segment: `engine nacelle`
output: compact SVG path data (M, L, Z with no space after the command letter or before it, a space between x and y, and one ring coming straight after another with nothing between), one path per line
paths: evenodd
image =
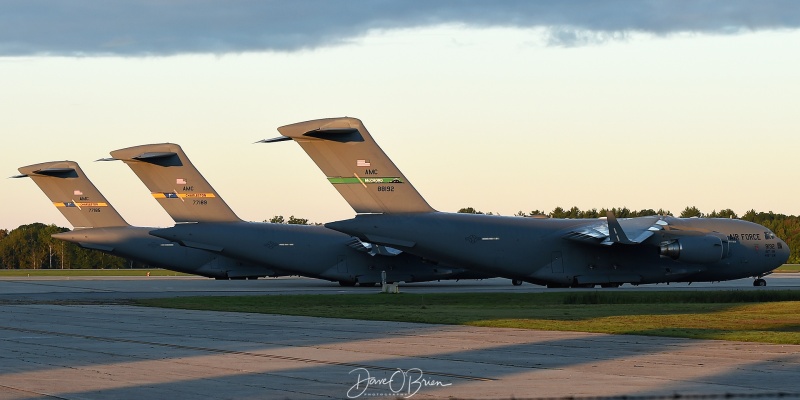
M719 261L725 256L725 247L721 238L715 236L708 235L704 236L694 236L682 237L661 245L660 248L660 255L675 260L688 263L700 263L698 264L713 263Z

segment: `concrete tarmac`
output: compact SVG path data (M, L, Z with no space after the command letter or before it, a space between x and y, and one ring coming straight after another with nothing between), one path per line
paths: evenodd
M107 304L52 304L61 301L113 302L120 299L190 294L283 294L291 292L325 293L377 291L377 288L340 288L334 284L300 279L245 281L217 281L194 278L147 278L42 279L0 279L0 399L225 399L402 398L546 398L572 396L641 396L654 399L684 395L762 397L800 397L800 346L595 334L332 319L252 314L174 310ZM529 284L514 288L506 281L459 282L499 290L540 290ZM401 291L429 290L444 291L465 289L457 284L403 285ZM800 279L788 275L781 282L770 276L770 287L800 287ZM695 290L693 285L669 290ZM744 285L745 290L763 290Z
M201 296L295 294L328 294L369 293L379 289L372 287L343 287L335 283L308 278L288 277L253 280L238 280L224 281L192 276L166 277L143 277L0 277L0 302L64 301L68 300L85 301L109 301L123 299L156 298L186 296ZM432 282L401 284L400 291L411 293L452 293L519 292L584 291L592 289L551 289L526 283L520 286L512 286L509 279L493 278L493 279ZM752 278L713 283L643 285L639 286L625 285L619 288L601 290L643 290L647 291L676 290L800 290L800 273L772 274L767 277L768 287L752 287Z

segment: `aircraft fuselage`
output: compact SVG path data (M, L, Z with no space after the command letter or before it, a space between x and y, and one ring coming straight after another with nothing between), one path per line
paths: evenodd
M570 233L603 220L591 219L544 219L433 212L410 214L364 214L352 219L325 224L330 228L359 237L365 241L387 245L430 259L462 266L479 271L538 284L575 286L601 284L719 281L764 275L783 264L789 257L789 247L764 227L754 223L732 219L687 219L663 217L666 227L656 231L642 243L628 244L569 240Z
M232 259L215 253L181 246L166 240L152 236L148 233L154 228L144 227L123 226L119 227L89 228L74 230L53 235L54 238L75 243L84 248L96 250L106 253L134 260L153 266L181 272L216 278L238 278L289 275L285 271Z
M478 279L491 277L485 274L468 271L461 268L452 268L423 260L419 257L403 253L394 256L372 255L362 250L357 250L357 240L351 236L319 226L242 222L204 223L179 224L174 227L156 230L150 234L188 246L215 251L230 257L280 268L304 276L335 281L365 284L381 282L382 270L387 272L387 282L414 282L444 279Z

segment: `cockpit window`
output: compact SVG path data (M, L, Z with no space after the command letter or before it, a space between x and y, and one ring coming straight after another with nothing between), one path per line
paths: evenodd
M770 240L775 239L775 236L773 232L767 231L768 232L764 232L764 236L766 240Z

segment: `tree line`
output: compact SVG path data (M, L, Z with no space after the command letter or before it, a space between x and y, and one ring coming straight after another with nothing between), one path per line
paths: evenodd
M542 211L538 209L527 213L523 211L519 211L513 216L530 217L540 217L570 219L581 219L605 217L608 211L612 211L617 218L628 218L659 215L664 215L675 216L672 212L661 209L657 210L649 209L635 210L631 210L626 207L606 209L606 208L586 210L581 210L577 207L573 207L567 210L557 206L553 211L549 212ZM715 210L708 214L702 213L696 206L687 207L680 213L679 217L684 218L698 217L709 218L739 218L735 212L731 209ZM456 211L460 213L487 214L488 215L500 215L490 212L486 213L477 210L472 207L467 207ZM749 210L742 219L748 220L748 216L753 217L758 213L754 210Z
M69 231L69 229L50 224L33 223L24 225L10 231L0 228L0 268L5 269L76 269L109 268L123 268L139 267L141 266L128 260L96 251L84 249L75 244L52 238L52 234Z
M138 268L147 266L133 261L92 250L82 249L78 245L52 238L52 234L68 231L69 229L51 224L33 223L10 230L0 229L0 269L73 269L96 268ZM771 212L758 212L752 209L740 216L731 209L715 210L707 214L694 207L686 207L678 216L683 218L694 217L717 218L735 218L752 222L765 226L790 245L791 253L788 263L800 263L800 216L778 214ZM673 215L670 211L649 209L631 210L625 207L618 208L581 210L576 207L567 209L557 207L549 212L535 210L528 212L519 211L514 215L520 217L549 218L566 218L579 219L604 217L610 210L619 218L627 218L657 215ZM279 215L263 222L309 225L308 219L291 216L287 219ZM466 207L457 211L461 213L485 214L471 207Z

